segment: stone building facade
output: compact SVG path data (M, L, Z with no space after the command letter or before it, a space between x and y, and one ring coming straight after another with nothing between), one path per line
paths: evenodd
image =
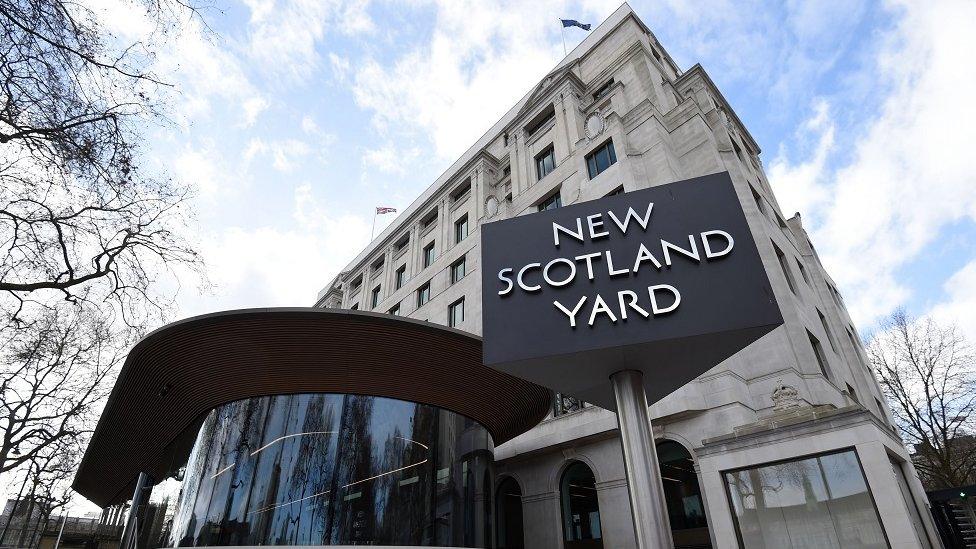
M798 215L788 218L781 212L759 159L760 148L700 64L682 71L626 3L597 28L404 211L319 294L317 306L368 310L445 324L480 335L479 227L483 223L712 173L729 171L786 323L649 409L659 451L674 539L677 547L907 547L940 547L920 483L898 436L843 299L823 267ZM529 432L496 448L495 493L482 495L494 504L495 547L515 547L521 535L526 547L631 547L635 545L615 414L559 394L552 415Z

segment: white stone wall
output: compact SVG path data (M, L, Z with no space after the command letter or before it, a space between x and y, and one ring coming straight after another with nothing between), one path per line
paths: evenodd
M681 443L694 454L704 451L705 441L730 434L773 413L772 391L783 384L794 388L802 406L846 407L858 403L878 419L839 431L808 431L792 440L715 454L699 461L707 513L716 547L735 547L735 536L719 472L728 467L779 460L810 453L811 448L834 449L847 445L857 448L888 533L896 547L916 547L903 530L907 514L890 495L891 487L880 481L891 466L879 457L886 451L907 460L907 453L890 433L890 418L876 380L868 369L857 333L832 280L821 265L798 216L787 217L780 210L758 158L759 148L703 69L698 65L680 74L652 35L624 4L405 211L319 295L319 306L335 304L369 310L370 292L379 284L381 300L374 310L384 313L399 303L400 314L442 324L448 323L448 305L463 297L466 311L459 329L481 334L480 223L535 212L538 204L558 190L564 205L599 198L621 186L628 191L721 171L730 172L786 323L649 409L657 434ZM561 536L557 474L574 458L589 463L597 479L606 547L633 547L628 502L614 414L595 408L549 420L496 450L501 474L512 474L522 486L528 546L556 547ZM583 158L611 137L618 157L615 165L590 181ZM556 169L537 181L534 157L551 144L555 151ZM597 113L605 119L606 129L592 140L585 137L585 118ZM526 125L552 105L555 119L528 136ZM830 371L825 378L811 348L808 332L820 341ZM467 214L470 234L462 242L454 242L454 221ZM451 285L450 266L464 255L467 276ZM417 288L430 281L431 301L417 307ZM422 248L433 241L437 260L423 268ZM773 249L782 250L794 283L792 291ZM406 264L407 284L395 290L393 272ZM593 93L612 78L610 94L594 101ZM471 191L456 201L450 195L470 179ZM436 222L425 229L421 222L436 209ZM395 245L407 234L410 244L398 252ZM925 501L917 478L913 478L919 502ZM360 278L364 281L355 290L351 283ZM383 256L380 270L371 268Z

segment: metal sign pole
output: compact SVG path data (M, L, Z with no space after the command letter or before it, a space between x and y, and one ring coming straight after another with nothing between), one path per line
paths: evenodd
M638 549L674 549L662 488L660 472L655 445L648 415L648 407L641 372L633 370L615 372L611 377L616 402L620 436Z

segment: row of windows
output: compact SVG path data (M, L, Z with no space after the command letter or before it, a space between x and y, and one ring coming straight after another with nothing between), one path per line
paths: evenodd
M594 178L607 169L617 161L612 139L604 143L585 157L588 173L590 179ZM537 180L541 180L555 169L556 166L553 146L550 145L535 157Z
M468 216L466 214L455 222L455 242L458 243L464 240L469 234ZM432 265L436 258L435 242L433 240L422 249L422 265L424 269ZM403 287L407 280L406 262L396 269L394 277L394 290L398 290ZM370 307L375 309L379 304L381 297L381 285L378 285L371 290L370 301ZM361 276L353 285L352 292L356 291L361 283ZM384 262L380 261L372 266L374 270L382 268ZM452 272L452 283L455 282L454 272L457 267L457 262L451 266ZM458 262L462 264L461 271L463 277L463 267L464 257ZM358 305L351 307L357 309Z

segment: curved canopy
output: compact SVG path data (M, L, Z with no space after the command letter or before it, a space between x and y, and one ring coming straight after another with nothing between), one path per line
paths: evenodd
M276 308L229 311L204 315L169 324L147 335L129 352L75 478L73 489L101 506L125 500L140 470L159 480L184 463L196 437L196 429L207 412L224 403L258 396L301 393L340 393L379 396L432 405L464 415L486 427L497 445L525 432L544 418L552 401L548 390L482 365L482 339L460 331L420 321L367 312L314 308Z

